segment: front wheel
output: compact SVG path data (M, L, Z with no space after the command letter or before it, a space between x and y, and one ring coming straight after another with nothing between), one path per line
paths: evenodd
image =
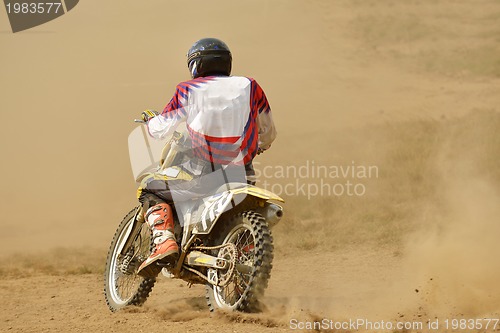
M117 311L129 305L133 305L140 306L145 302L155 283L156 278L144 278L136 274L137 269L144 260L148 257L150 252L151 237L150 230L145 222L134 235L127 236L132 228L137 207L127 214L119 226L113 238L107 257L105 273L104 293L106 301L111 311ZM128 249L119 250L125 243L128 237L135 237Z
M224 226L223 231L220 227L213 245L232 243L236 246L235 270L229 281L222 286L216 286L212 284L206 284L207 302L211 311L218 309L235 310L251 312L260 311L259 300L263 295L268 283L272 267L273 253L272 236L265 218L253 211L248 211L238 215L234 219Z

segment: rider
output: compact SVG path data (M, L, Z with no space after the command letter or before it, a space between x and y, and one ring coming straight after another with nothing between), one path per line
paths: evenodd
M223 41L213 38L204 38L194 43L187 53L187 63L192 79L177 85L175 93L160 115L154 111L147 110L142 113L142 118L147 124L150 135L158 139L168 137L180 123L185 121L191 140L195 158L191 159L189 168L195 177L205 174L239 165L245 169L248 182L252 183L250 177L255 176L252 161L258 152L268 149L276 136L276 132L267 99L262 89L254 79L237 76L230 76L232 64L232 56L228 47ZM173 212L170 205L174 201L173 197L178 193L192 195L192 189L180 187L174 191L172 184L161 178L153 175L142 182L138 192L140 201L143 206L145 220L152 229L155 247L150 255L139 268L139 274L147 276L157 275L161 269L159 265L151 265L158 262L174 264L180 254L174 234ZM205 180L201 180L202 185L207 185Z

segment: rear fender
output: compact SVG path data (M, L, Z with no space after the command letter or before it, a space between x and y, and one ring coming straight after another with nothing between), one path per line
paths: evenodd
M200 213L201 211L199 222L195 223L192 230L192 234L208 234L211 230L222 214L228 210L227 208L233 200L233 193L230 191L226 191L224 192L218 193L208 198L204 199L204 203L199 209Z
M258 199L259 205L253 209L263 215L268 221L269 225L273 226L278 223L282 215L282 206L268 202L269 200L284 202L282 198L272 192L250 185L242 187L235 188L220 192L215 195L205 199L203 205L200 209L201 213L199 222L195 224L192 230L192 234L209 234L216 223L224 213L231 211L239 206L243 201L236 199L243 196Z
M244 187L230 190L234 195L239 194L245 194L262 199L267 200L265 201L272 200L282 202L286 202L282 198L274 193L264 189L254 186L249 185L249 186Z

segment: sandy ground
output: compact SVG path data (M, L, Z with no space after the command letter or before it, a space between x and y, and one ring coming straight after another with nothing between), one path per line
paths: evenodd
M118 313L110 313L101 292L103 282L101 275L91 274L48 275L38 274L23 278L6 278L1 280L2 302L1 326L3 330L17 332L46 332L57 331L80 332L96 331L109 332L146 332L163 327L169 332L289 332L290 319L310 320L321 318L347 320L355 311L364 317L369 313L373 321L381 315L390 315L386 307L382 313L369 308L389 295L380 294L380 290L391 291L391 282L394 275L402 276L397 270L398 261L391 252L369 249L355 251L341 251L334 254L314 253L314 259L305 254L288 258L278 256L265 302L267 309L258 314L210 313L207 309L204 296L206 291L202 285L189 288L183 282L160 277L145 306ZM412 290L405 295L399 295L407 305L408 298L418 301ZM329 279L318 289L317 274ZM397 311L393 317L381 317L387 320L398 320ZM317 267L318 260L322 262L322 270ZM365 283L368 275L370 283ZM294 286L292 291L288 286ZM293 260L293 265L288 264Z
M498 153L500 71L498 42L500 7L497 1L362 1L282 0L165 2L160 0L107 2L92 0L82 1L71 12L45 25L12 35L5 12L0 13L0 108L3 121L0 133L2 189L0 193L0 332L144 332L162 329L166 332L289 332L291 319L305 320L369 318L374 321L416 321L500 317L498 249L497 245L500 179ZM383 180L372 181L368 199L287 196L286 219L275 231L276 259L265 302L268 309L260 314L210 314L205 306L203 286L188 288L181 282L161 278L144 307L113 314L107 309L102 293L102 270L108 245L122 215L135 205L135 187L130 170L125 139L135 126L131 121L145 108L161 109L170 98L177 82L188 79L184 56L193 41L206 36L216 36L226 41L233 51L233 74L255 77L264 88L271 103L280 136L269 153L259 158L260 166L302 165L312 160L325 165L379 163ZM451 124L451 131L434 137L432 133L439 124ZM340 221L347 218L354 227L350 228Z

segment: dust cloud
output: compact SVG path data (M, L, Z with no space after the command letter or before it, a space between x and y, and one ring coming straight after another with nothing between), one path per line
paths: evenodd
M81 1L69 14L31 31L15 34L8 33L7 17L0 15L0 60L3 126L0 132L3 185L0 194L0 290L2 301L0 329L20 331L108 331L133 332L158 329L158 324L182 332L288 332L291 318L308 320L368 318L374 320L427 320L437 317L498 317L500 310L499 262L500 170L500 98L499 30L500 6L496 0L461 1L319 0L191 1L188 18L184 1L113 2ZM269 152L258 157L260 167L300 166L313 162L326 166L377 166L377 177L359 180L367 187L363 196L318 195L308 198L296 192L285 196L285 219L274 229L275 259L262 314L209 314L206 306L203 286L186 287L179 281L160 279L144 307L111 315L102 297L102 273L108 245L120 220L137 202L127 154L127 135L136 127L132 121L145 108L161 109L170 98L177 83L189 78L184 54L195 40L209 36L222 38L233 51L233 74L253 77L263 86L272 107L279 136ZM267 181L281 185L296 181L291 177ZM301 179L305 184L319 179ZM333 184L339 179L323 179Z
M497 279L500 274L500 266L497 259L500 255L498 244L500 207L500 196L498 180L493 178L494 170L484 164L490 159L498 159L494 151L484 151L484 145L495 140L496 133L488 130L490 123L483 123L473 137L465 135L466 142L459 146L448 141L437 160L440 177L435 180L438 193L430 197L434 199L422 207L422 215L416 223L421 226L407 245L406 263L421 287L422 303L428 312L436 315L451 314L472 317L481 317L500 312L500 286Z

